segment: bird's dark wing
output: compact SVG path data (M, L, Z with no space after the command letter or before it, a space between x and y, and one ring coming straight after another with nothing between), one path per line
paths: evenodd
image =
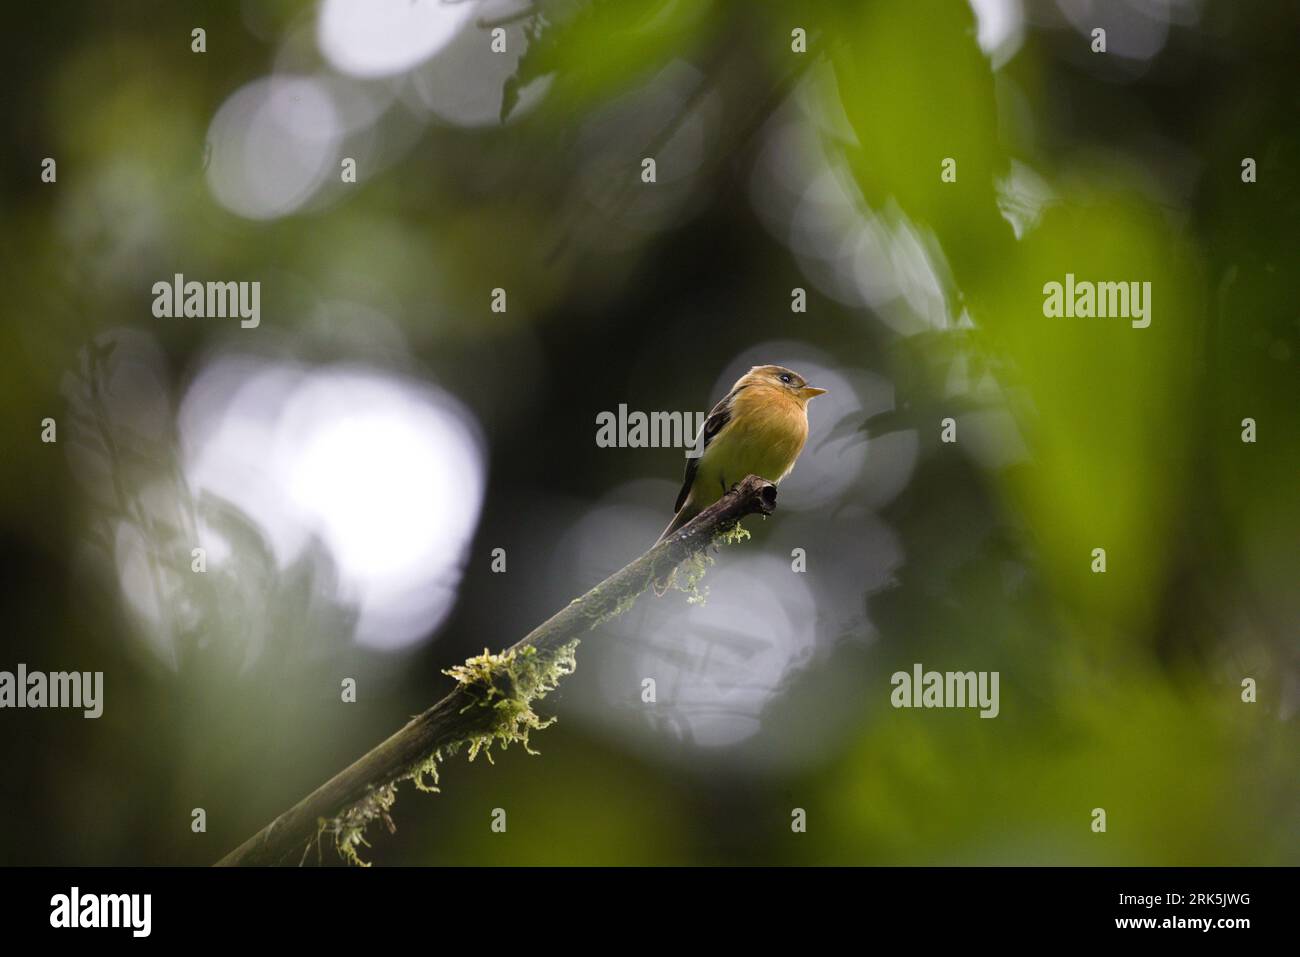
M674 507L674 512L680 511L688 496L694 481L699 462L709 444L731 419L731 403L740 389L733 389L730 393L716 404L704 422L700 456L688 458L685 470L683 484Z

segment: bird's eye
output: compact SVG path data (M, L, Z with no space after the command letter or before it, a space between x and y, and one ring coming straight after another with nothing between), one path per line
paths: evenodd
M782 373L779 377L780 381L787 384L791 383L792 379L791 375L788 373Z

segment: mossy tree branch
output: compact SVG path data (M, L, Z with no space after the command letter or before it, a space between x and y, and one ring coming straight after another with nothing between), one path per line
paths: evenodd
M216 863L220 866L299 863L324 834L332 835L337 849L348 860L360 864L355 846L365 843L364 828L378 818L392 828L390 813L398 783L410 779L421 790L436 790L438 761L466 746L471 758L495 742L528 744L528 732L550 723L539 719L530 706L573 669L574 648L585 632L625 611L650 584L670 580L681 563L689 558L702 559L709 546L737 528L741 519L750 514L772 514L777 493L774 484L752 474L684 527L569 604L501 654L478 656L448 671L458 682L456 688L382 743L345 768Z

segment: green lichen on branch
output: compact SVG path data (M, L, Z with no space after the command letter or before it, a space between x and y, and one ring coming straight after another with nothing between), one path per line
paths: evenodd
M720 531L715 535L709 545L687 556L669 576L667 582L662 588L656 586L656 591L661 597L670 587L686 593L688 604L697 605L704 604L708 596L708 588L701 583L709 567L713 565L714 559L709 552L709 548L717 549L723 545L735 544L749 539L752 535L737 522L731 526Z
M471 762L482 751L491 762L491 746L498 743L503 750L518 742L529 754L537 754L529 744L529 732L549 727L557 718L542 719L531 705L558 687L559 682L576 669L576 649L579 642L575 638L554 651L542 652L532 646L509 649L496 655L487 651L443 672L454 678L463 690L476 699L464 708L491 708L491 722L486 730L467 733L465 737L444 745L380 788L374 789L334 818L320 819L314 841L318 851L322 837L331 834L337 854L350 865L369 866L359 855L358 847L370 847L365 838L366 828L376 820L382 820L392 833L396 829L390 813L396 801L397 785L409 779L419 791L438 793L439 763L468 746ZM304 861L313 842L304 851Z
M390 813L396 801L396 781L370 791L366 796L349 807L341 814L331 819L319 818L315 841L319 859L320 839L327 834L332 835L335 849L341 858L352 865L368 867L369 863L360 858L358 846L370 846L365 837L366 828L376 819L382 819L391 833L397 830ZM303 861L310 849L312 841L304 850Z
M440 793L438 765L444 760L444 749L448 757L458 749L453 745L446 749L440 748L436 750L422 761L413 766L401 780L410 780L418 791L429 793Z
M640 596L640 592L644 590L644 586L639 590L625 595L612 606L602 613L596 614L590 627L594 629L607 622L622 615L632 607Z
M461 687L478 698L463 710L478 707L494 709L493 722L487 730L471 734L466 740L471 762L482 751L491 762L491 747L495 742L504 750L512 743L519 743L529 754L536 754L529 745L529 732L543 729L554 723L555 718L541 719L532 708L532 703L558 687L559 681L576 670L576 649L579 642L575 639L553 651L543 653L533 646L509 649L499 654L493 654L488 651L444 672L457 680Z
M707 570L714 562L713 558L705 549L689 555L675 571L670 581L671 585L686 594L688 605L704 604L708 595L708 587L701 584Z
M750 532L738 522L727 529L721 530L714 540L714 544L736 544L748 540L752 537Z

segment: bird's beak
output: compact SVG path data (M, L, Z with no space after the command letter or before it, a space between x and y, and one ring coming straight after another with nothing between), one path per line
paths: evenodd
M805 387L799 390L800 397L801 397L807 400L820 395L825 394L828 390L812 387Z

